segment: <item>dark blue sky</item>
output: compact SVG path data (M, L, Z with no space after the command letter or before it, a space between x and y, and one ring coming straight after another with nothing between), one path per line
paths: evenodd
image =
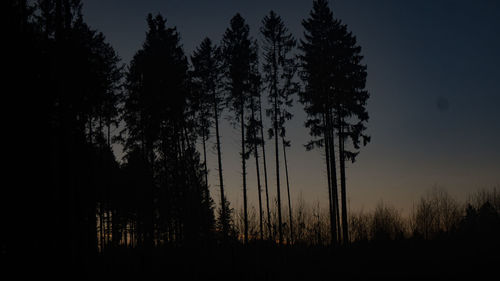
M388 201L406 211L425 191L436 185L445 188L454 196L462 199L469 192L482 188L500 187L500 1L491 0L475 1L345 1L330 1L335 16L343 20L357 37L368 68L367 88L372 94L367 106L370 115L369 130L373 141L363 149L356 164L347 166L348 195L352 209L371 208L380 200ZM234 14L239 11L250 25L252 35L260 40L259 30L261 18L272 9L281 15L288 27L297 38L302 36L301 20L307 17L312 6L312 1L259 0L243 1L146 0L142 1L90 0L84 2L84 18L92 27L102 31L126 64L142 45L146 30L146 13L160 13L167 18L167 26L177 26L187 55L207 36L218 42ZM301 194L308 201L318 200L323 204L327 195L324 162L321 152L306 152L302 145L309 139L308 131L302 127L305 117L301 105L297 104L294 109L295 117L288 125L292 144L289 155L292 193ZM229 197L237 206L241 201L241 174L238 158L238 133L225 123L223 134L223 161ZM212 193L217 199L215 156L211 154L211 171ZM255 168L250 166L250 196L255 199L257 195L252 189ZM268 160L271 164L273 152L269 146ZM270 183L274 183L274 176L270 176ZM269 174L274 175L274 169L270 169Z

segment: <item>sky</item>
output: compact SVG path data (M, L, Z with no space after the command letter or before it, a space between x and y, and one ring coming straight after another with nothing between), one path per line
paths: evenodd
M367 127L372 140L360 153L356 162L347 164L347 191L350 211L370 210L381 201L391 204L404 213L408 212L421 196L434 187L444 188L458 200L464 200L468 194L481 189L500 187L500 1L492 0L464 1L408 1L338 0L329 2L335 17L341 19L357 38L368 72L367 89L370 93L367 108L370 118ZM124 63L128 63L144 41L146 29L146 15L161 13L167 20L167 27L177 26L185 52L189 56L206 36L219 43L233 15L239 11L250 26L250 35L259 40L263 39L258 31L263 17L272 10L279 14L292 34L299 39L303 36L302 20L307 18L312 7L312 0L254 0L250 1L212 0L147 0L137 1L115 0L88 0L83 2L84 19L92 27L102 32L121 57ZM300 195L310 204L327 205L327 184L324 157L320 151L306 151L303 145L310 139L308 130L303 126L306 117L301 104L296 103L292 111L295 117L287 123L288 138L293 142L287 154L292 202ZM233 128L224 119L222 134L222 146L225 189L234 208L242 204L241 164L239 158L239 141L238 129ZM217 166L215 150L211 147L208 161L212 196L218 203ZM252 157L248 163L248 191L251 204L257 207L257 191L254 161ZM275 197L274 150L269 141L266 148L270 196ZM284 174L282 176L281 194L286 194ZM121 157L121 150L116 147L117 156ZM281 197L285 206L287 197ZM230 116L230 112L225 111L224 116Z

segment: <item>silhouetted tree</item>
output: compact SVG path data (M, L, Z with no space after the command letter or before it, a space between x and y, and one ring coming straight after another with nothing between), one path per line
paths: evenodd
M199 163L199 156L194 146L198 135L196 129L200 127L199 120L196 115L196 104L199 100L189 82L187 60L181 47L179 35L175 28L167 28L161 15L154 17L148 15L148 30L143 48L136 53L131 63L127 78L127 91L124 105L125 139L125 148L128 153L139 148L148 167L150 179L144 191L144 212L140 220L143 225L143 245L150 248L162 242L177 243L194 243L205 241L212 231L213 223L213 207L206 183L203 165Z
M412 233L422 235L424 239L434 239L440 234L448 234L457 227L461 214L460 209L456 201L443 189L433 188L425 196L420 199L415 208L410 219L411 219Z
M295 61L291 53L297 42L288 31L280 17L272 11L262 21L261 33L264 37L263 45L264 53L264 83L269 91L268 100L273 106L265 112L272 117L272 127L269 131L269 136L275 140L276 176L277 192L278 214L278 230L280 244L283 240L281 210L280 178L279 167L279 146L278 137L282 137L283 150L287 143L285 140L285 131L284 122L292 117L291 113L286 110L292 103L291 95L298 92L298 85L293 80L297 69ZM291 201L289 196L289 213L290 225L292 225L292 220ZM289 186L287 183L287 192L289 195ZM290 231L293 231L293 227L290 227ZM291 240L293 233L291 232Z
M294 80L297 70L297 65L294 58L287 57L287 53L291 51L296 46L296 42L290 34L287 42L285 39L285 46L282 60L284 61L283 66L283 72L281 76L284 84L281 90L281 96L283 104L280 110L280 125L279 132L282 139L283 152L285 168L289 213L290 241L293 243L294 238L293 227L292 206L291 201L289 180L288 165L286 154L286 148L290 146L290 141L286 139L285 121L292 119L292 114L287 109L287 107L291 107L293 102L291 96L299 92L299 85Z
M333 104L332 91L333 85L331 69L333 65L332 57L331 32L335 23L331 12L326 1L319 0L313 2L313 8L308 19L301 22L305 29L304 40L301 40L299 48L303 52L299 57L301 61L301 77L305 84L305 88L300 97L300 101L304 104L304 108L308 116L306 123L306 127L310 128L310 134L314 139L309 142L305 147L309 150L315 147L324 147L326 160L329 200L331 243L336 244L338 240L338 234L337 232L339 224L338 218L337 177L335 159L335 146L333 138L333 124L331 124Z
M203 142L205 172L207 173L206 157L205 138L209 133L209 129L212 125L212 120L215 127L216 145L218 164L220 194L220 209L218 221L224 238L229 234L231 223L231 215L229 203L226 199L224 191L222 162L219 126L219 120L223 110L222 106L223 98L221 88L221 65L220 50L217 46L213 46L210 38L205 38L200 45L194 52L191 58L193 70L191 75L199 96L198 108L200 113L199 116L202 134Z
M121 76L118 57L102 34L90 28L83 19L81 1L41 0L37 1L6 1L7 20L9 48L7 52L16 64L11 67L9 58L6 65L12 77L6 76L13 84L11 89L24 99L23 104L35 104L39 113L35 118L29 118L31 140L38 142L33 146L45 153L43 157L33 154L28 158L35 159L30 165L41 171L34 192L25 191L38 201L34 206L39 206L30 219L38 236L46 238L37 245L45 243L56 258L55 263L73 270L83 271L80 278L87 278L85 268L92 267L98 248L97 222L96 218L100 184L104 177L96 168L103 163L101 157L103 153L101 145L104 138L104 129L98 125L100 120L114 118L116 114L116 96ZM22 110L29 115L36 110L24 106ZM41 248L32 252L46 253ZM37 178L26 171L26 175Z
M202 61L206 58L197 59L202 52L208 53L209 59L212 59L212 48L210 39L206 38L202 42L198 49L193 52L191 59L194 70L190 72L190 74L192 85L191 89L192 91L190 106L195 116L198 127L197 129L198 133L201 137L202 141L203 156L205 175L205 182L208 189L208 170L206 152L206 143L210 136L210 130L212 126L212 113L213 115L211 104L213 99L210 93L214 91L207 90L207 88L212 89L216 87L210 85L206 86L202 84L215 83L212 77L207 77L210 73L204 73L204 78L199 78L200 66L198 61ZM206 72L206 69L201 70ZM212 73L217 75L217 72ZM209 69L212 71L216 69Z
M264 239L263 217L262 204L262 198L261 194L262 190L261 185L259 158L258 146L262 144L262 140L259 136L259 130L262 134L262 119L257 119L257 111L261 111L261 79L259 71L258 59L253 59L250 68L250 76L251 90L248 107L250 112L250 114L247 126L247 150L250 155L253 152L255 160L256 168L259 215L259 231L261 239ZM256 42L254 40L252 47L256 54L258 54L258 47Z
M290 141L285 141L285 139L283 135L282 136L283 156L284 157L285 171L286 182L287 190L288 203L289 219L289 228L290 232L289 243L293 243L294 239L294 229L292 211L292 207L290 193L290 189L289 178L287 161L286 152L286 147L290 147Z
M268 181L267 172L267 167L265 143L264 130L263 122L262 109L261 95L259 93L258 102L258 106L260 125L261 123L260 130L260 138L261 142L263 165L265 190L266 200L267 222L267 224L266 222L268 233L268 238L271 239L272 235L271 219L271 215L269 203Z
M357 45L355 37L347 30L347 26L339 20L335 19L325 0L318 0L313 2L313 9L308 20L303 21L303 25L306 30L305 40L301 42L303 73L302 77L306 84L306 90L301 97L310 118L305 124L311 128L311 134L315 136L323 135L323 139L314 141L309 144L310 149L316 145L322 146L325 141L325 151L327 158L327 169L330 175L331 186L330 190L331 198L332 217L338 215L337 185L334 137L336 131L339 141L339 159L341 194L342 212L342 238L345 244L349 241L348 234L347 206L345 172L345 161L350 160L354 162L361 144L366 145L371 138L364 133L368 116L365 106L369 95L365 89L366 79L366 66L361 64L362 57L360 54L361 48ZM348 150L345 145L345 138L351 138L354 151ZM332 233L336 230L332 226ZM336 224L333 219L331 223Z
M496 189L488 191L482 190L471 195L465 208L465 214L459 221L457 230L458 232L458 237L461 238L461 242L467 242L475 248L479 247L495 249L500 245L498 238L500 234L500 211L498 203L500 202L500 195Z
M334 49L335 49L334 62L335 67L333 76L334 84L335 108L337 125L336 126L339 143L339 157L342 211L342 235L344 243L349 243L348 230L347 207L345 165L346 161L355 162L356 157L359 153L360 145L364 146L370 141L370 137L365 133L366 127L365 125L368 120L368 114L366 110L366 104L369 94L365 89L367 72L366 71L366 66L360 63L364 57L360 55L361 47L357 45L356 38L352 33L347 31L347 26L337 19L338 24L335 27L333 35ZM347 150L345 142L348 137L352 142L352 148Z
M379 202L376 207L373 213L371 220L370 230L372 239L381 242L385 242L397 239L404 238L404 227L402 219L398 211L393 207L382 202Z
M63 251L71 240L58 241L58 219L65 215L58 213L65 202L57 198L59 191L55 185L60 178L58 167L52 166L57 156L53 153L58 149L52 145L56 135L56 130L51 123L53 115L53 93L44 90L53 87L54 80L49 78L49 68L46 63L50 58L47 53L48 47L34 18L34 7L26 0L8 0L1 3L3 26L2 68L4 68L2 81L5 124L4 130L11 136L4 139L6 151L4 174L5 178L0 201L2 228L0 236L0 244L2 255L6 261L3 266L5 275L9 275L11 263L18 253L29 251L34 260L45 255L49 249L68 258L70 251ZM24 273L12 272L22 279ZM70 233L67 227L64 233ZM63 260L59 258L50 261Z
M229 92L228 99L228 103L231 109L235 114L235 119L239 124L241 132L241 153L243 184L244 223L244 242L248 243L248 223L247 200L246 161L249 155L246 151L246 144L245 131L246 127L245 118L247 118L245 114L252 91L252 84L251 65L257 58L256 50L252 48L252 41L249 36L249 28L240 14L237 14L231 19L230 26L225 32L222 41L222 48L226 88Z

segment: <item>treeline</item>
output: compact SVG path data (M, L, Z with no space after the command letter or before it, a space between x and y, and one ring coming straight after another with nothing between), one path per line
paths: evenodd
M178 31L160 15L148 15L146 38L128 66L122 65L118 56L103 34L89 27L83 19L81 2L77 0L41 0L32 2L12 0L5 2L9 17L9 39L13 43L11 72L14 89L28 97L44 112L35 118L41 132L34 135L45 143L42 150L48 153L36 159L48 170L40 181L45 187L33 193L44 197L42 221L56 235L47 239L60 246L61 256L70 253L81 263L109 247L130 247L147 249L169 245L198 245L255 239L291 244L300 233L296 233L291 198L286 154L290 146L285 122L293 117L290 110L294 96L298 96L308 115L306 122L312 138L306 149L321 148L325 151L328 180L330 231L332 245L349 242L346 197L345 161L354 161L360 147L370 141L364 132L368 116L365 107L368 93L365 89L366 71L355 37L340 20L335 19L325 0L314 1L309 17L303 21L304 39L297 42L280 17L272 11L262 19L259 40L253 38L243 16L235 14L218 45L206 37L190 57L183 50ZM226 198L222 160L220 120L224 116L231 116L232 123L241 133L240 153L243 194L242 229L236 228L234 209ZM217 207L209 193L207 151L207 142L212 137L216 139L218 183L220 190L220 203ZM258 233L249 235L248 192L258 193ZM247 174L253 156L258 186L247 186ZM120 164L113 153L112 143L122 143L125 154ZM272 164L266 162L266 140L272 140L275 156ZM268 165L275 165L275 179L267 173ZM263 124L264 115L271 119L271 128L265 128ZM269 191L275 180L276 198L270 198ZM270 208L273 202L277 205L275 214ZM287 183L279 182L283 172ZM288 214L283 212L286 201Z
M376 243L385 244L392 241L429 241L440 242L454 240L473 243L477 245L483 244L489 247L499 246L498 238L500 234L500 192L495 188L488 190L482 190L469 194L464 202L458 201L441 188L433 188L425 193L412 207L406 215L389 203L380 201L373 210L367 212L361 211L353 212L349 215L350 231L349 235L351 243L358 244ZM327 245L329 236L326 212L314 207L301 204L306 211L302 213L296 213L296 220L304 221L303 228L295 231L308 233L307 237L315 235L322 238L315 241L311 239L303 239L302 243L317 245Z
M458 201L441 188L433 188L418 200L414 204L405 215L389 203L380 201L373 210L365 211L351 211L348 217L350 227L349 234L351 244L384 243L392 241L415 240L429 241L440 240L447 240L451 238L463 238L468 240L481 239L489 243L497 241L496 235L500 233L500 194L496 188L478 191L469 195L465 202ZM319 246L329 246L331 241L329 210L324 208L317 202L313 204L306 202L300 194L294 202L293 219L294 225L283 224L286 233L294 232L294 245ZM259 240L259 223L256 209L252 207L249 216L249 222L250 236L255 240ZM240 209L236 217L236 228L239 233L243 233L243 209ZM271 209L272 228L277 228L277 208L275 204ZM286 238L285 243L292 243Z
M107 214L113 212L108 199L113 182L120 178L116 175L120 170L111 149L111 127L120 120L119 107L120 94L124 68L113 48L107 43L103 34L89 27L83 20L80 1L2 1L2 12L6 21L4 34L6 45L4 54L6 107L10 109L7 118L14 128L10 131L12 144L6 147L14 156L5 162L15 171L6 175L11 178L3 191L13 191L2 196L2 215L7 223L2 229L2 251L9 256L8 260L23 263L36 259L36 267L32 268L40 274L51 270L50 265L43 266L45 261L82 273L82 280L90 273L81 269L91 266L97 253L98 237L97 210L107 203ZM16 275L27 273L19 270ZM19 255L18 260L11 256Z

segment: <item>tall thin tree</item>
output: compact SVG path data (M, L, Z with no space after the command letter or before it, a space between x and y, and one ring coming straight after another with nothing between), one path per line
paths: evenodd
M264 176L265 192L266 200L267 222L266 222L268 234L268 238L271 239L272 235L271 216L270 208L269 203L269 195L267 169L266 153L265 145L264 128L263 124L262 107L261 96L259 93L258 102L258 106L260 125L261 123L260 130L260 135L262 152L263 166Z
M337 228L339 223L337 219L338 214L337 209L338 204L337 191L337 178L335 158L335 147L333 139L333 135L332 110L334 110L333 101L333 94L331 90L333 88L332 73L332 69L334 66L331 36L335 23L333 18L333 14L329 8L326 0L317 0L313 2L313 8L308 19L303 20L302 24L305 28L304 39L300 41L299 49L302 51L299 56L301 63L301 77L305 84L305 89L301 92L300 99L308 116L306 123L306 127L310 128L310 135L314 138L305 146L309 150L319 146L324 148L326 160L330 221L330 232L331 244L335 245L338 241Z
M281 203L280 180L279 149L279 137L285 134L284 124L285 120L290 119L292 115L286 110L284 106L291 106L292 101L289 97L298 91L297 85L293 80L296 70L296 64L291 53L296 44L296 41L285 26L281 18L271 10L268 16L267 14L262 21L261 33L264 37L263 43L264 57L264 63L263 67L264 73L264 82L269 92L268 99L272 106L266 112L272 119L272 127L269 131L270 138L274 137L275 147L276 181L278 216L278 235L279 243L283 243ZM293 220L290 215L290 222Z
M249 156L246 150L246 141L245 134L247 117L245 114L251 93L251 62L257 60L257 53L252 47L252 41L249 35L249 28L242 16L238 13L230 20L230 26L225 32L222 41L222 49L225 75L226 87L229 93L227 101L235 115L235 119L239 124L241 135L241 150L240 154L242 166L243 188L244 227L244 242L248 244L248 220L247 183L246 160Z
M221 87L221 67L220 48L214 46L209 38L205 38L197 49L193 53L191 60L193 66L192 77L197 89L200 93L204 102L199 104L200 106L199 110L209 110L212 112L204 114L202 118L208 118L212 121L215 128L216 146L218 165L218 170L220 194L220 203L218 224L225 240L228 236L230 228L230 214L229 203L225 196L223 180L223 176L219 120L223 109L221 105L223 98ZM211 126L211 123L204 126Z
M356 38L340 20L336 20L336 24L332 34L333 49L336 50L335 54L334 83L336 115L336 124L339 146L339 155L340 177L342 209L342 236L344 244L349 242L348 229L347 204L345 166L346 161L355 161L360 149L360 143L364 146L370 141L370 137L365 133L366 127L366 123L369 118L366 108L366 104L369 94L366 88L367 67L361 63L363 57L361 54L361 48L357 43ZM346 140L348 137L352 142L352 149L346 148Z
M335 20L326 0L315 0L309 19L303 21L303 25L306 30L304 38L301 43L302 78L306 84L306 88L301 97L301 101L304 105L309 118L306 124L311 130L311 135L324 137L312 141L308 144L308 148L324 145L327 162L329 189L332 245L341 239L344 243L348 243L347 200L345 178L345 160L354 161L358 153L350 151L345 148L345 139L350 137L354 149L358 150L362 140L364 146L371 138L364 133L366 128L365 124L368 118L365 106L369 93L365 90L366 74L366 66L361 65L361 48L357 46L355 38L339 20ZM334 134L338 135L338 142L341 195L341 212L339 212ZM339 234L340 226L342 230Z
M260 173L259 157L258 146L260 146L262 142L259 136L259 131L262 132L262 120L257 118L257 112L261 107L260 103L261 97L261 77L258 69L259 67L257 58L251 62L251 71L250 75L251 79L251 94L249 98L249 108L250 114L247 129L247 137L248 151L249 153L253 152L256 166L257 186L258 196L259 218L259 229L260 237L263 241L264 237L263 217L262 204L262 191ZM257 41L254 41L252 47L258 53Z

